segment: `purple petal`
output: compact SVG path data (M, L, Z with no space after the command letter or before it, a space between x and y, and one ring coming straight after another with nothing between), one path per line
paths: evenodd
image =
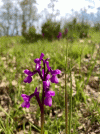
M23 94L22 93L21 98L22 96L24 101L21 106L24 107L29 108L30 106L30 102L29 104L30 98L31 97L25 94Z
M40 70L41 67L40 64L36 64L36 70Z
M44 56L43 52L42 54L41 52L40 58L36 58L34 61L35 63L40 64L41 64L41 61Z
M43 81L43 86L45 91L46 89L46 88L50 86L50 81L48 79L47 81Z
M46 80L49 80L50 78L50 74L49 74L46 76Z
M25 101L20 105L23 107L29 108L30 107L30 103Z
M33 75L33 72L32 72L27 69L23 71L25 72L24 73L31 76Z
M24 107L29 108L30 106L30 102L29 102L32 97L34 96L38 96L39 98L39 92L37 92L37 86L34 92L34 93L29 96L25 94L23 94L22 93L21 98L22 96L24 101L21 106Z
M50 81L48 80L45 82L47 83L47 87L51 86L50 85Z
M41 62L39 58L37 58L33 61L36 62L34 63L41 64Z
M52 77L50 79L52 83L58 83L58 79L56 75L52 75Z
M54 70L51 69L50 73L52 74L50 75L56 75L61 73L62 72L58 69Z
M46 97L44 101L44 104L47 106L51 107L52 103L52 97Z
M55 96L55 92L53 91L48 91L47 93L46 91L45 97L54 96Z
M25 83L30 83L32 81L32 77L31 76L27 76L24 80Z
M23 97L23 100L28 102L30 100L30 96L26 95L27 94L22 94L21 97Z
M37 86L36 88L34 93L38 92L37 91Z
M40 59L41 61L44 56L43 52L42 54L41 52L41 54Z

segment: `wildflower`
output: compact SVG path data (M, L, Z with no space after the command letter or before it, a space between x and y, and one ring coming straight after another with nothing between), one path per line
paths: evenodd
M23 94L22 93L21 98L22 96L24 101L21 106L24 107L29 108L30 106L30 102L29 104L30 98L31 97L25 94Z
M34 96L35 96L40 107L41 113L41 134L43 134L44 120L44 105L51 107L52 105L52 96L55 96L55 92L53 91L51 91L49 90L50 86L50 80L53 83L58 83L58 79L56 75L61 73L62 72L58 69L54 70L53 71L49 65L49 62L46 60L50 60L48 58L45 60L43 59L44 55L45 54L41 53L40 58L37 58L33 61L36 63L35 71L32 72L28 70L29 69L24 70L24 74L25 72L28 76L24 79L25 84L26 83L28 82L29 84L32 80L32 76L37 73L39 74L43 82L43 86L42 99L42 103L40 100L39 96L39 92L37 92L37 86L34 93L29 96L25 94L23 94L22 93L21 98L22 96L24 101L21 106L24 107L29 108L30 106L30 99ZM42 69L42 75L40 70L41 68L41 60L43 61L44 69ZM47 65L47 71L46 73L45 64ZM63 36L61 35L63 34L59 33L59 37ZM49 73L49 71L51 73L51 77Z
M58 79L56 75L61 73L61 71L59 69L53 70L51 68L50 72L52 76L50 79L52 83L58 83Z
M32 81L32 77L30 77L37 73L37 71L32 72L27 69L23 71L25 72L24 73L28 75L24 80L25 84L26 83L28 82L29 83Z
M45 97L44 103L47 107L47 105L50 106L52 105L52 97L50 96L55 96L55 92L54 91L50 91L49 89L50 85L50 81L53 83L58 83L57 73L58 74L59 74L62 72L58 69L54 70L53 71L49 65L49 63L50 62L46 61L50 59L48 58L45 60L43 59L44 55L45 54L41 53L40 58L36 58L34 61L36 64L35 70L36 68L36 70L32 72L27 69L23 72L26 73L28 75L24 80L25 84L26 83L28 82L29 84L32 80L32 76L37 73L39 73L40 76L43 82L44 97ZM41 109L41 104L39 96L39 92L37 92L37 87L35 91L35 92L29 96L25 94L20 95L22 96L24 101L22 105L24 107L25 107L29 108L30 106L30 102L29 104L30 99L34 96L36 96L36 98ZM43 60L44 69L42 69L42 75L40 70L41 68L41 67L40 63L41 65L41 60ZM47 72L45 72L45 63L47 67ZM49 71L51 73L51 77L49 73Z
M48 78L45 82L44 80L43 83L44 90L46 90L46 88L50 86L50 80L49 82L50 75L48 73Z
M46 99L45 97L44 103L45 105L51 107L52 103L52 97L50 96L55 96L55 92L53 91L47 91L45 95Z
M44 54L42 52L40 58L36 58L34 61L36 64L36 70L40 70L41 66L40 66L42 58L44 57Z
M30 99L34 96L39 96L39 92L37 92L37 88L36 88L34 93L29 96L25 94L23 94L22 93L21 98L22 96L24 101L21 106L24 107L29 108L30 106Z
M60 31L57 37L59 40L62 36L62 33Z
M25 72L28 76L24 79L25 84L26 83L28 82L29 84L32 80L32 77L30 76L32 76L38 72L40 73L41 66L40 66L42 58L43 58L44 54L42 52L40 58L36 58L34 61L36 64L36 70L33 72L29 71L28 69L24 70L24 74Z

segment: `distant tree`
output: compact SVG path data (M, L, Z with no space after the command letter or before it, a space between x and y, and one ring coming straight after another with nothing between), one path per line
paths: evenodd
M96 13L97 17L97 23L100 23L100 7L98 7L97 10L97 15Z
M28 7L27 8L28 19L29 23L29 27L31 27L34 21L37 21L41 16L36 13L37 12L37 8L35 6L36 3L37 5L36 0L26 0L28 1L27 4Z
M37 10L35 6L32 4L36 4L36 1L34 0L24 0L20 2L19 3L22 10L22 32L25 32L26 33L28 29L28 24L30 28L32 26L34 21L37 21L39 17L36 13L36 9Z
M11 0L4 0L6 1L2 0L3 4L1 8L2 13L1 13L0 17L2 18L2 27L4 31L4 34L8 36L9 34L9 30L11 25L12 15L12 10L13 4ZM6 26L5 24L6 22ZM5 29L4 27L5 25Z
M45 7L44 10L41 11L41 14L43 22L45 21L43 20L47 20L50 19L50 15L47 9Z
M58 0L50 0L50 3L48 4L48 8L51 8L52 10L52 12L50 16L53 21L53 19L56 20L56 15L57 17L60 13L60 11L58 10L54 10L55 5L54 2L58 2ZM54 12L54 11L56 11L55 15Z
M16 31L16 35L18 35L18 24L20 13L19 15L19 10L16 6L14 9L14 12L15 10L13 18L14 23L13 34L15 29Z
M4 25L2 24L4 23L0 23L0 36L4 36L6 32L5 31L6 29Z
M3 27L1 22L0 25L0 38L3 34Z
M25 16L27 16L27 14L26 10L27 12L26 8L27 4L26 6L27 2L26 4L27 1L24 0L19 3L22 11L22 35L25 34L26 30L26 21Z

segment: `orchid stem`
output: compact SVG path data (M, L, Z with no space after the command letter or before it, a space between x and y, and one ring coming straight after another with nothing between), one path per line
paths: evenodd
M44 127L44 105L42 106L41 115L41 134L44 134L44 129L43 131Z
M44 87L43 85L42 96L42 101L41 114L41 134L44 134L44 129L43 131L44 127L44 99L45 95L44 91ZM45 73L45 63L44 65L44 75Z

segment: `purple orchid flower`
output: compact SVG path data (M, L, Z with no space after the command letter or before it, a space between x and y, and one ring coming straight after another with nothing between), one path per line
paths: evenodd
M51 69L51 67L49 67L49 62L47 61L46 63L47 67L50 72L52 76L50 79L52 83L58 83L58 79L56 75L61 73L62 72L58 69L54 70Z
M35 59L34 61L36 64L36 70L33 72L29 71L28 69L24 70L24 74L25 72L28 76L24 79L25 84L26 83L28 82L29 84L32 80L32 77L30 77L37 73L37 70L39 72L41 68L40 63L41 65L41 61L44 55L42 52L40 58Z
M36 70L40 70L41 66L40 66L42 58L43 60L44 55L42 52L40 58L36 58L34 61L36 64Z
M62 33L60 32L59 31L57 38L60 39L62 37Z
M39 92L37 92L37 88L36 88L34 93L29 96L25 94L23 94L22 93L21 98L22 96L24 101L21 106L24 107L29 108L30 106L30 99L34 96L40 97L39 96Z
M40 107L41 113L41 134L43 134L44 118L44 105L51 107L52 105L52 96L55 96L55 92L53 91L51 91L49 90L50 86L50 80L53 83L58 83L58 79L56 75L61 73L62 72L58 69L54 70L53 71L49 65L49 62L46 60L50 60L48 58L45 60L43 59L44 55L45 54L41 53L40 58L36 58L34 61L36 64L35 71L32 72L28 70L29 69L24 70L24 74L25 72L28 76L24 79L25 84L26 83L28 82L29 84L32 80L32 76L37 73L39 74L43 82L42 100L42 102L40 101L39 92L37 92L37 86L34 93L29 96L25 94L23 94L22 93L21 98L22 96L24 101L21 106L24 107L29 108L30 106L30 99L35 96L38 103ZM42 75L40 70L41 68L41 60L43 60L44 69L42 69ZM47 66L47 72L45 68L45 67L45 63ZM49 73L49 71L51 73L51 77ZM62 36L62 34L58 35L61 36Z
M50 74L48 74L45 80L44 82L43 80L43 85L45 92L47 87L48 89L50 85L50 83L49 78L50 80Z
M26 73L28 75L24 80L25 84L26 83L28 82L29 84L32 80L32 76L37 73L39 73L40 76L43 82L43 87L44 93L43 91L44 95L43 95L45 98L44 103L47 107L48 104L49 108L52 104L52 97L50 96L55 96L55 92L54 91L50 91L49 89L50 85L50 81L53 83L58 83L57 73L58 74L59 74L62 72L58 69L54 70L53 71L49 65L49 62L46 60L50 60L48 58L45 60L43 59L44 55L45 54L41 53L40 58L36 58L34 61L36 64L36 68L35 68L36 70L32 72L27 69L23 72ZM29 102L32 97L35 96L37 100L41 110L42 107L41 106L43 102L41 103L39 96L39 92L37 92L37 87L35 91L35 92L29 96L25 94L20 95L22 96L24 101L22 105L22 107L30 108L28 107L30 107L30 103ZM42 75L40 70L41 68L40 63L41 65L41 60L43 60L44 69L42 69ZM45 63L47 67L47 72L45 72ZM51 77L49 73L49 71L51 73Z
M55 96L55 92L53 91L48 91L47 93L46 91L45 97L46 97L44 101L44 104L47 106L51 107L52 103L52 97L50 96Z
M32 77L30 77L37 73L37 71L32 72L27 69L23 71L25 72L24 73L28 75L24 80L25 83L30 83L32 81Z

